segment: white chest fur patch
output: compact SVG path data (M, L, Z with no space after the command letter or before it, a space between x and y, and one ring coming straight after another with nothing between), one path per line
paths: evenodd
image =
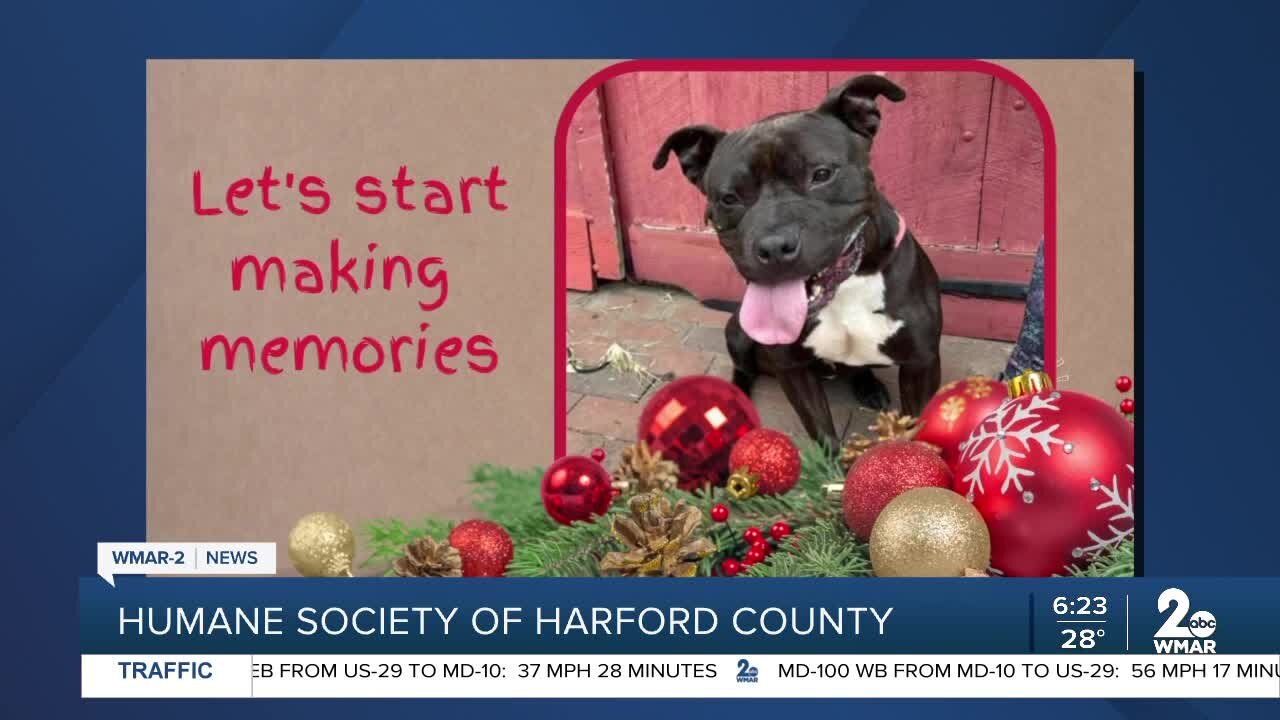
M876 365L892 365L893 361L880 350L881 345L904 325L903 321L894 319L883 312L885 305L885 286L883 274L877 273L866 276L852 275L837 287L835 297L819 312L817 325L803 342L821 359L853 366Z

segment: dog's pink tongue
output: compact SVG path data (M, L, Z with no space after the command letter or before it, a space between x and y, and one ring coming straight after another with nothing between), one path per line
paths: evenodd
M762 344L776 345L793 343L799 338L805 322L808 306L804 278L767 286L749 282L740 308L739 317L742 328L751 338Z

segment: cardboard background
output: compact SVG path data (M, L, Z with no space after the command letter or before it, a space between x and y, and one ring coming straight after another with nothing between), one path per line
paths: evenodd
M1107 401L1120 401L1113 382L1119 374L1134 376L1134 251L1134 66L1131 60L1052 61L1022 60L998 62L1023 77L1038 92L1052 118L1057 144L1057 346L1059 387L1091 393Z
M339 512L356 526L373 517L468 516L468 470L479 461L527 466L550 462L553 444L551 363L553 352L552 138L564 101L599 62L262 62L154 61L148 63L148 186L147 301L148 419L147 538L286 541L289 528L302 513L325 508ZM495 373L443 376L432 370L368 374L310 370L271 376L261 371L201 371L199 342L209 334L245 335L261 343L274 336L341 335L352 344L362 336L416 335L419 322L431 322L428 337L482 333L492 337L501 359ZM290 291L231 291L230 262L241 253L316 258L325 269L330 239L341 236L344 253L361 258L369 241L409 257L442 256L449 276L449 298L442 308L426 314L416 306L422 291L406 290L310 295ZM470 215L389 210L374 217L355 210L353 184L364 173L383 176L384 191L402 163L417 177L438 177L451 184L499 164L508 183L499 196L510 208L498 214L480 202ZM206 198L220 198L227 183L241 176L257 177L268 163L280 178L287 171L323 176L334 200L329 212L315 217L296 208L293 193L277 189L282 211L201 217L192 212L192 171L202 169Z
M149 61L147 148L147 540L284 541L295 518L318 508L338 511L356 526L373 517L469 516L466 478L479 461L526 467L550 461L553 441L553 145L555 126L569 96L603 61ZM1053 116L1058 148L1058 349L1066 386L1111 399L1115 375L1133 372L1133 66L1129 61L1002 61L1036 88ZM365 336L413 335L422 321L432 322L429 337L483 333L493 338L501 360L494 374L380 373L200 371L199 341L209 334L247 335L259 343L278 335ZM369 241L412 258L441 255L449 274L450 300L433 314L419 311L416 291L308 294L230 290L229 262L240 253L324 259L332 237L341 236L346 254L359 257ZM351 190L356 177L372 173L388 180L402 163L418 178L484 175L497 163L509 183L500 195L511 209L444 216L393 211L370 217L355 210ZM329 213L314 217L291 206L297 196L280 192L281 212L199 218L191 210L191 171L203 170L206 198L216 198L233 178L259 175L268 163L277 171L323 176L334 199Z

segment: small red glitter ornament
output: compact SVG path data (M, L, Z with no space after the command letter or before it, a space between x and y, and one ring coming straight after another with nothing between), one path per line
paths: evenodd
M679 488L693 490L709 484L722 486L730 473L729 458L732 447L745 434L760 425L758 412L747 396L737 387L725 380L711 376L700 375L682 378L668 384L656 392L646 405L638 422L637 439L646 443L652 451L661 453L663 458L675 462L679 468Z
M502 526L494 522L484 520L474 519L460 523L449 533L448 543L459 552L462 560L462 572L464 577L495 577L502 576L513 558L514 550L510 536Z
M869 448L853 465L848 472L841 496L846 524L861 540L869 539L875 521L886 505L904 491L922 487L937 487L950 488L952 483L952 471L936 452L921 443L910 441L888 441Z
M729 466L732 471L744 470L756 479L759 494L770 495L785 493L795 485L799 478L801 466L800 454L792 440L782 432L765 428L757 428L745 434L733 447L729 460Z
M716 504L711 508L710 513L711 519L715 522L723 523L727 521L730 513L728 506L723 504Z
M566 456L553 463L544 474L541 487L541 495L545 509L553 519L562 524L587 520L596 515L603 514L611 505L614 495L611 475L600 463L590 458L579 456Z

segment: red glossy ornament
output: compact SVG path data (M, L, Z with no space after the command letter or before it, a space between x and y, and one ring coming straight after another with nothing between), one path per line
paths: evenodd
M742 569L742 564L735 559L730 558L723 561L721 565L721 571L724 576L729 577L733 577L739 574Z
M780 541L787 536L791 534L791 528L787 522L779 521L772 525L770 529L770 536L776 541Z
M943 385L921 412L915 440L932 444L941 449L943 461L954 471L960 455L960 446L968 437L972 429L1007 398L1008 392L1004 384L988 378L979 376L972 376Z
M689 376L672 382L657 391L645 406L638 423L637 439L647 443L651 450L676 463L679 469L679 487L687 491L709 485L723 485L729 474L729 457L732 447L740 438L760 424L758 412L747 396L732 383L712 376Z
M474 519L460 523L449 534L448 543L459 552L462 562L462 573L464 577L495 577L502 576L513 557L514 549L510 536L504 528L497 523L485 520Z
M1116 389L1120 392L1129 392L1133 386L1133 380L1128 376L1122 375L1117 377L1115 384Z
M1123 414L1133 414L1135 410L1135 401L1131 398L1123 398L1120 403L1120 409Z
M594 448L590 454L591 459L598 463L603 464L607 456L606 451L602 448Z
M763 535L759 527L752 526L745 529L743 535L744 541L749 545L758 540L762 539Z
M992 548L992 566L1008 576L1044 576L1066 573L1070 567L1084 565L1099 552L1120 543L1133 530L1134 427L1108 403L1083 393L1046 388L1011 398L976 427L966 443L953 488L970 498L989 526Z
M765 554L762 552L753 548L753 549L747 551L742 562L745 565L753 565L761 561L765 558Z
M781 431L758 427L744 435L734 446L730 455L729 464L731 471L745 470L757 480L759 493L766 495L785 493L795 485L799 478L801 467L800 453L793 441Z
M765 540L761 539L752 542L750 546L750 550L758 551L763 556L768 555L771 550L771 548Z
M842 491L842 503L846 524L858 537L867 540L878 516L889 502L907 490L923 487L938 487L951 488L953 473L938 454L921 443L908 441L888 441L873 446L864 452L850 468Z
M711 508L710 513L711 519L715 522L727 522L730 512L728 507L723 504L716 504Z
M614 496L611 474L599 463L590 458L579 456L566 456L553 463L544 474L541 489L541 495L545 509L552 518L562 524L586 520L605 512L611 504Z

